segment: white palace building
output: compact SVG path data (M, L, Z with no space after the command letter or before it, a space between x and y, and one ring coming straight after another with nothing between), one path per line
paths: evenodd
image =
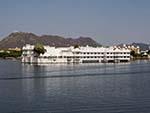
M122 47L92 47L88 46L84 47L80 47L76 48L72 46L70 47L56 47L44 46L44 47L46 50L47 51L43 54L39 54L41 55L37 56L34 51L34 45L32 45L26 44L22 49L22 62L25 63L90 63L113 62L113 63L120 62L129 62L130 60L130 51L128 48L124 47L120 48Z

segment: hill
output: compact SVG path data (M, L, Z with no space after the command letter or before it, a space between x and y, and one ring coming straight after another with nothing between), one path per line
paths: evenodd
M149 49L150 45L150 44L140 43L133 43L130 45L139 46L141 50L149 50L150 48Z
M59 36L49 35L45 35L39 36L32 33L20 32L14 32L16 33L11 33L11 34L4 38L0 41L0 48L13 48L17 47L21 48L26 44L31 44L35 45L37 43L41 43L45 45L60 47L64 47L77 45L84 46L88 45L91 46L101 46L100 44L95 41L91 38L87 37L80 37L76 39L70 38L66 38Z

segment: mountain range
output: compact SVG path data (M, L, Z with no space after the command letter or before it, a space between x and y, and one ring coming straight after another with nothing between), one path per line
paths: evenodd
M4 38L0 41L0 48L14 48L16 47L21 48L26 44L30 44L35 45L36 43L40 43L44 45L46 45L58 47L65 47L77 45L82 46L87 46L85 45L94 46L102 46L91 38L89 37L80 37L76 39L70 38L65 38L60 36L50 35L45 35L39 36L32 33L20 32L14 32L16 33L11 33L11 34Z
M10 34L7 37L3 38L0 42L0 48L6 48L4 49L11 48L17 48L15 47L21 48L26 44L30 44L35 45L37 43L43 43L41 44L46 45L58 47L65 47L77 45L81 46L85 46L87 45L95 47L98 46L103 46L91 38L89 37L80 37L75 39L73 38L65 38L61 36L51 35L45 35L39 36L35 34L31 33L23 32L14 32ZM141 50L148 50L150 46L150 44L140 43L133 43L129 44L126 45L130 45L139 46ZM118 44L121 45L123 44Z

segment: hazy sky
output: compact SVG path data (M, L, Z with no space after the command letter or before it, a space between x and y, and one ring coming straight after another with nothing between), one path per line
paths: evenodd
M76 38L80 36L86 36L91 37L100 43L105 44L127 43L134 42L141 42L150 43L150 0L0 0L0 37L2 38L6 36L10 33L14 31L20 31L31 32L35 33L39 35L46 34L59 35L67 37L71 37Z

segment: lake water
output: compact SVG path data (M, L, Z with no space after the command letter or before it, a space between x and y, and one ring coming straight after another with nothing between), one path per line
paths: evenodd
M136 61L128 63L108 64L68 64L36 65L22 64L18 61L12 61L0 60L0 113L150 113L150 61Z

